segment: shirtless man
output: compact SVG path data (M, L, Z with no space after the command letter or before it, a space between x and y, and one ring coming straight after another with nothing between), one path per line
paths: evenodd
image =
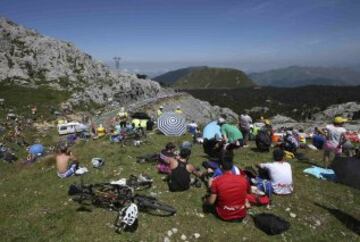
M60 145L56 157L57 173L60 178L64 178L69 177L75 174L75 172L78 168L78 163L76 159L68 148L67 145Z

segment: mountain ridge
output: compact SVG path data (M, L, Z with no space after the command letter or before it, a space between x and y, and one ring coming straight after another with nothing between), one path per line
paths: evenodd
M191 67L183 68L168 72L152 79L157 81L163 85L168 86L174 87L180 89L200 89L217 88L221 89L234 88L238 88L255 86L254 82L250 79L249 79L245 73L239 70L231 68L225 68L202 66Z
M275 69L271 70L262 72L254 73L250 73L249 77L253 79L258 85L263 86L288 87L296 87L310 85L314 85L351 86L360 85L360 72L350 68L340 67L317 67L295 66L288 66L290 67Z

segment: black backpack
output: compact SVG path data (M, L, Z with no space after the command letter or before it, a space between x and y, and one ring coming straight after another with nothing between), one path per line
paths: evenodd
M267 213L263 213L253 216L253 219L256 227L264 232L269 235L275 235L280 234L284 232L290 228L290 223L280 217L273 214Z
M271 138L265 130L260 130L257 135L256 138L256 144L258 149L262 151L269 150L270 147L272 142Z

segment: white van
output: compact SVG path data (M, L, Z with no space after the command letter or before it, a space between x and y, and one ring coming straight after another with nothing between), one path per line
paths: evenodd
M58 134L61 135L77 133L78 133L89 130L87 129L89 128L85 125L81 123L77 122L68 122L70 123L59 124L58 127Z

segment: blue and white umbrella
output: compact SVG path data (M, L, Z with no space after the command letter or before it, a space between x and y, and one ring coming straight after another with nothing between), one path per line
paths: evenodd
M164 135L169 136L179 136L183 135L186 131L186 121L184 117L180 115L176 114L172 112L167 112L163 114L158 118L157 125L158 128Z

